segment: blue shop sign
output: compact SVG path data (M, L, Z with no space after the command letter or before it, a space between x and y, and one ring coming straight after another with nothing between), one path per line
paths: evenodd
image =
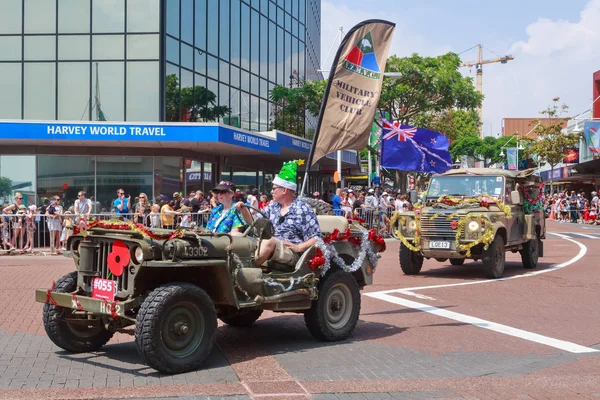
M277 133L278 141L282 147L288 148L299 151L309 153L311 145L311 141L297 137L290 136Z
M236 145L276 154L280 151L279 143L275 140L239 130L227 128L218 125L180 124L176 125L168 124L120 124L98 123L24 122L6 122L0 121L0 139L30 140L93 141L97 142L106 141L135 142L198 142L203 143L218 142Z

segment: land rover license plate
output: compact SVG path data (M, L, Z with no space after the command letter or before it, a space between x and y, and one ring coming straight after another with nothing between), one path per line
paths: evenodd
M429 244L429 248L432 249L450 249L450 242L448 241L430 241Z

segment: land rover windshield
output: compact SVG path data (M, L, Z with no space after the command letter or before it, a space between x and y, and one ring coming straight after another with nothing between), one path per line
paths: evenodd
M427 200L435 200L441 196L466 197L476 197L485 194L498 198L502 196L504 192L504 177L500 176L488 176L471 175L467 176L436 176L431 179L427 194Z

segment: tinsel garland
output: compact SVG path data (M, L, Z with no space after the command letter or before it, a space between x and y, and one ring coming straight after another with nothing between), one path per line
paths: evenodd
M543 206L539 202L531 203L530 202L526 200L523 205L523 209L525 214L531 214L536 211L540 211L543 210Z
M331 238L335 231L326 238L317 238L317 249L314 256L311 260L311 268L314 269L320 268L321 272L321 276L324 276L331 267L331 259L341 268L348 273L356 272L362 265L367 256L374 270L377 266L378 258L377 254L373 251L371 242L381 246L380 252L385 251L385 241L381 236L377 235L375 229L372 230L364 232L360 241L360 246L362 250L352 264L347 265L343 259L338 253L333 244L325 241ZM359 239L352 237L348 237L348 241L352 243L357 243L353 239ZM348 236L346 231L344 237ZM339 237L339 230L337 234Z
M142 236L156 240L162 240L166 239L169 240L174 238L183 236L183 232L180 230L176 230L167 235L158 235L149 231L148 228L141 224L135 224L131 222L127 222L118 220L95 220L87 224L87 230L81 230L84 233L90 229L96 227L105 229L120 230L126 230L135 231L143 235ZM75 235L80 234L80 226L75 226L73 234Z
M488 246L492 242L494 238L493 231L493 224L489 220L485 214L480 213L476 215L468 214L463 218L458 221L455 240L458 248L460 250L466 251L466 257L470 257L472 248L479 244L484 244L484 250L487 250ZM483 219L485 226L484 234L481 237L474 241L467 244L459 244L460 240L461 232L468 219L474 220L479 219Z
M532 204L537 203L542 199L543 195L543 189L545 184L543 182L538 185L538 187L539 191L538 196L534 199L533 200L529 194L529 190L526 189L529 187L522 185L524 186L520 186L520 189L524 196L526 200L527 201Z

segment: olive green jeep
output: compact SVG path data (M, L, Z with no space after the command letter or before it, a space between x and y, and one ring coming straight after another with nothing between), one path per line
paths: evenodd
M273 226L267 218L258 218L239 237L196 230L177 231L145 228L139 225L117 221L91 223L87 231L72 236L66 243L77 270L60 278L50 290L36 290L36 301L44 303L43 320L47 335L58 347L71 352L90 352L101 348L117 332L133 333L142 361L164 373L180 373L198 368L208 356L214 343L218 319L231 326L244 327L253 324L264 311L303 313L308 330L317 340L336 341L346 339L355 328L360 312L360 289L371 283L381 245L370 241L368 232L361 226L342 217L318 215L324 239L303 254L294 267L269 262L258 269L254 262L258 242L273 236Z
M420 272L424 259L434 259L441 262L449 260L452 265L462 265L466 259L481 260L486 277L493 279L499 278L504 274L506 252L520 253L524 268L532 269L537 267L539 257L543 257L543 241L546 233L545 214L539 202L543 186L539 177L535 175L533 170L513 171L498 169L474 168L469 170L455 169L440 175L433 176L421 204L416 206L414 211L398 213L392 217L394 236L402 241L399 255L400 267L406 275L414 275Z

